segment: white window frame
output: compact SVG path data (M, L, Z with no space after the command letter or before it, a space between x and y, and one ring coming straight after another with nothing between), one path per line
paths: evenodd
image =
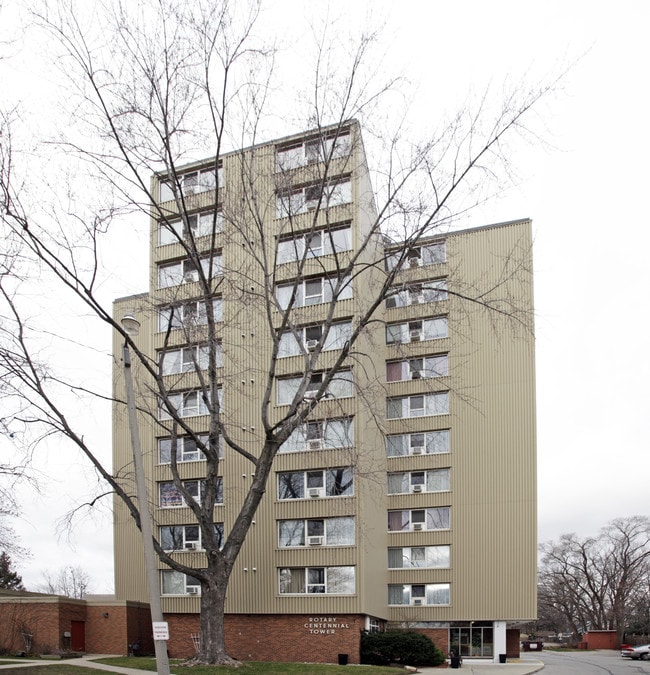
M388 510L388 532L409 532L418 529L425 531L446 531L451 529L451 509L448 505L447 506L433 507L410 509ZM448 522L446 527L436 527L436 520L441 517ZM401 520L401 527L398 529L390 529L391 522ZM412 526L416 523L422 523L422 528L416 528ZM428 527L430 522L435 527Z
M399 547L389 547L388 552L388 569L450 569L451 565L450 559L451 553L451 547L448 545L436 545L432 546L422 545L423 546ZM416 564L414 551L418 551L418 556L421 549L423 552L423 564ZM406 564L402 564L398 566L391 564L395 558Z
M216 211L216 217L214 210L210 210L187 215L187 228L183 219L165 220L159 222L158 235L158 246L164 246L190 240L189 233L191 231L193 240L196 240L213 234L213 225L215 234L220 234L223 230L223 215L220 209Z
M278 548L282 549L289 548L303 548L317 545L328 547L353 546L356 542L355 520L353 516L312 518L298 519L284 519L278 521ZM351 530L351 539L342 543L334 539L335 535L333 531L336 526L336 521L346 521L345 526ZM284 544L288 539L282 536L283 527L296 527L296 534L291 536L289 543ZM318 544L310 540L314 538L319 538L323 541ZM318 523L322 523L322 530L314 526Z
M201 596L201 589L200 582L198 579L177 571L169 569L170 570L160 570L160 580L161 596L179 596L192 595ZM179 575L183 577L183 588L182 592L166 592L166 588L170 582L165 581L169 578L173 579L174 577L178 579ZM192 589L197 589L192 593Z
M312 566L310 567L287 567L278 569L279 595L354 595L356 592L356 570L354 566ZM334 574L334 570L346 570L352 584L352 588L348 591L343 593L332 590L333 582L331 578ZM284 591L285 586L282 579L283 573L292 573L293 571L302 573L303 580L302 590L290 592ZM322 572L323 582L318 582L310 581L310 570Z
M446 315L426 318L421 320L419 319L406 322L395 323L386 325L386 345L408 344L414 342L429 341L433 340L444 339L449 336L448 329L448 318Z
M341 253L352 249L352 230L350 224L341 226L333 226L327 229L319 229L287 238L279 239L277 246L277 263L281 264L298 261L304 258L312 258ZM314 240L319 240L319 246L314 246Z
M326 184L318 183L289 190L280 190L276 196L276 218L284 218L296 216L317 208L323 210L352 203L352 186L350 177L345 178L333 179Z
M215 170L214 166L190 170L177 175L177 178L181 193L185 197L214 190L218 186L219 188L223 187L223 167L219 166L215 174ZM159 184L159 202L162 203L173 200L174 196L170 179L162 179Z
M177 261L158 265L158 288L161 289L173 287L188 283L195 283L199 281L199 273L194 263L190 258ZM222 254L218 252L210 256L200 258L200 262L203 273L206 279L213 279L223 274L222 261ZM212 265L212 274L210 277L210 265Z
M192 372L196 370L204 370L208 368L209 362L209 348L207 344L187 346L175 349L159 350L159 362L161 365L161 371L163 376ZM220 343L217 343L216 355L217 367L222 366L222 352L220 347Z
M409 251L407 256L402 262L399 271L445 263L447 262L446 245L446 240L437 241L415 246ZM400 250L388 254L385 259L385 267L386 271L393 271L404 251Z
M280 448L278 452L283 453L311 451L326 449L354 447L354 418L348 417L346 418L334 418L322 420L311 420L299 426L290 436Z
M299 327L292 331L288 331L281 334L277 358L285 358L305 354L313 349L313 340L320 341L325 329L325 324L313 324ZM352 324L350 320L332 323L330 327L327 336L322 345L322 351L329 351L343 348L352 335Z
M449 376L449 355L445 353L405 359L386 361L386 381L390 383L419 379L429 379ZM393 375L400 370L399 377L394 379L389 379L389 375Z
M350 497L354 496L354 472L352 467L331 467L324 469L317 469L301 471L285 471L277 473L277 491L278 501L290 501L298 499L312 499L316 497L331 498ZM342 486L346 491L342 494L334 494L337 483L334 472L345 471L348 485ZM291 484L301 493L297 496L282 496L283 492L282 485L283 481L287 485ZM283 476L290 477L288 481Z
M448 492L451 488L451 482L450 469L447 467L433 469L409 471L391 472L387 473L387 495L407 494L415 492L431 493ZM437 489L436 484L439 480L443 483L443 487Z
M311 164L337 158L348 156L351 150L351 135L349 130L343 130L338 135L312 138L285 146L276 147L275 172L288 171Z
M339 301L353 298L353 286L350 277L344 277L340 280L336 277L325 277L301 279L288 283L276 285L275 296L278 307L281 311L288 309L291 297L295 290L295 299L293 308L297 308L330 302L334 300ZM311 294L307 296L307 285L320 281L321 287L320 294ZM320 298L319 302L306 302L307 297L316 299ZM337 285L339 288L338 295L335 295Z
M191 301L170 306L158 308L158 332L166 332L169 326L171 320L171 330L188 329L197 326L202 326L207 324L207 312L203 302L197 301ZM219 322L223 321L223 306L222 297L212 299L215 321Z
M182 494L175 485L173 481L162 481L158 483L159 507L167 509L186 508L188 506ZM202 498L205 488L205 481L198 479L182 480L183 487L187 490L194 501L199 502ZM173 493L178 496L171 497Z
M450 595L452 586L448 583L431 583L429 584L389 584L388 589L388 606L397 606L412 605L416 604L429 607L442 606L449 606L451 603ZM429 602L432 596L446 591L446 597L445 602ZM399 597L401 601L396 603L391 601L391 598ZM415 597L424 601L420 603L413 603ZM401 589L398 594L397 589Z
M420 304L428 304L447 300L448 296L447 278L443 278L418 282L394 287L387 292L385 303L386 308L390 309Z
M341 370L333 377L326 390L323 394L323 398L340 399L354 397L354 380L352 370ZM291 404L303 382L303 375L298 377L280 378L276 378L276 405L281 406ZM321 387L326 375L323 371L312 375L305 393L305 398L314 397Z
M406 434L392 434L387 437L387 457L395 457L425 454L445 454L451 452L450 445L450 429L440 429L421 432L417 432ZM391 439L402 439L395 442L397 448L406 449L406 452L391 452ZM418 442L421 436L423 443Z
M409 396L391 397L387 398L387 419L411 419L417 417L432 416L436 416L449 414L449 391L443 391L423 394L417 394ZM395 417L390 417L397 401L401 401L402 415ZM418 399L422 399L423 403L422 407L416 406Z

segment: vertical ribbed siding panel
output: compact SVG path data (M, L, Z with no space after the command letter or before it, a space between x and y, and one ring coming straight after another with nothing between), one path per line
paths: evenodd
M459 384L452 398L453 465L452 486L453 573L452 600L455 618L468 620L533 618L536 614L536 485L534 355L532 335L521 328L514 335L511 321L493 323L493 317L476 305L460 307L454 300L451 324L455 334L451 355L453 381ZM454 237L449 242L452 266L460 284L496 285L508 253L515 250L519 256L530 250L530 224L525 222ZM509 283L509 292L519 294L515 301L532 307L532 287L529 283Z

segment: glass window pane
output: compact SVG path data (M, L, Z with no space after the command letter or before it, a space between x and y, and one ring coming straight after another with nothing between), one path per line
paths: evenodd
M345 566L343 567L331 567L327 568L327 592L331 594L353 594L355 591L355 568L351 566Z
M301 520L287 520L279 522L279 547L305 546L304 520L300 519Z
M291 473L282 473L278 474L278 499L296 499L304 497L304 476L303 472L293 472Z
M329 496L348 496L353 494L353 473L351 468L348 467L344 468L327 469L326 473L326 494Z

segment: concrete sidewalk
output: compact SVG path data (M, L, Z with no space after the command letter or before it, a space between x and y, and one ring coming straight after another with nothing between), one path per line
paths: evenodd
M465 675L473 674L476 675L496 675L500 673L502 675L526 675L540 671L544 666L543 662L535 659L513 659L504 664L495 664L490 661L484 661L468 659L464 660L460 669L461 673ZM419 673L431 675L440 674L441 670L437 668L423 668L418 668Z
M527 675L541 670L544 666L543 662L533 659L518 659L505 664L496 664L486 661L465 660L460 670L466 675L498 675ZM85 657L66 660L54 659L50 660L42 659L20 659L10 663L1 663L0 670L23 668L36 665L43 666L66 663L76 666L126 675L142 675L150 671L144 671L139 669L120 667L97 663L93 659L109 657L112 655L90 655ZM419 668L417 672L430 675L440 675L442 671L438 668ZM354 665L349 668L353 673Z
M93 659L108 658L116 655L98 655L94 654L85 657L70 659L34 659L22 658L10 663L0 665L0 670L23 668L34 666L42 666L68 664L72 666L85 667L91 669L106 671L113 673L119 673L123 675L140 675L153 672L138 669L113 666L94 662Z

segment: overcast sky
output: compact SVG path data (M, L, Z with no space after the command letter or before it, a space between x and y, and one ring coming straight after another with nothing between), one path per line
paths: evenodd
M367 2L355 1L352 21L359 21L369 6L374 14L383 12L387 18L386 50L393 61L420 87L413 108L414 118L455 106L472 90L480 92L489 81L498 85L508 78L537 77L583 54L565 80L564 89L544 107L546 146L537 143L518 147L515 159L521 178L519 185L475 213L467 226L531 217L535 235L535 288L537 324L539 539L544 542L570 530L587 536L614 518L648 513L648 417L650 368L647 357L650 227L647 205L650 147L649 114L650 2L480 2ZM33 558L17 562L25 583L31 590L41 583L42 570L67 564L82 565L94 580L93 592L113 591L111 524L109 514L77 522L70 539L57 536L58 520L88 493L83 483L96 480L77 456L65 457L53 444L48 462L40 464L45 479L41 495L23 491L24 518L16 524L23 545L32 550ZM33 43L27 49L11 48L12 58L0 61L0 88L5 102L22 99L32 117L48 116L34 92L42 85ZM265 20L269 31L283 31L308 3L277 0ZM96 337L96 378L110 378L110 334ZM115 296L146 290L146 270L110 287ZM15 30L13 4L5 2L0 19L0 41ZM110 447L108 410L96 422L108 454ZM135 261L147 260L145 234L136 241ZM348 4L333 2L330 6L338 12ZM311 10L324 11L324 3L312 3ZM7 440L0 438L3 453L8 450ZM137 222L143 234L148 224Z

